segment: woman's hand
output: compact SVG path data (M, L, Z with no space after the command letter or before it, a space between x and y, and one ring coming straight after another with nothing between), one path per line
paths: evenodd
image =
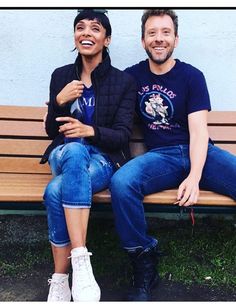
M57 102L59 106L62 106L69 102L78 98L82 95L84 86L82 82L83 81L74 80L73 81L67 84L59 93L56 98Z
M59 127L59 132L64 134L66 138L72 138L79 137L77 138L90 137L96 135L92 126L86 125L82 123L78 120L70 117L59 117L55 120L58 122L65 122L65 124L64 124Z

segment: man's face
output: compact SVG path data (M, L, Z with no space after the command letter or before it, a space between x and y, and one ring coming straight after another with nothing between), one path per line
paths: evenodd
M144 37L142 41L143 46L147 53L150 59L155 63L159 65L164 64L171 56L178 42L178 36L175 36L173 20L167 14L162 16L153 16L148 18L146 22L145 27Z
M75 45L80 54L86 56L95 56L98 54L102 54L103 46L107 47L108 46L110 41L110 37L106 37L106 31L103 27L96 19L94 20L83 19L76 24L75 29L74 35Z

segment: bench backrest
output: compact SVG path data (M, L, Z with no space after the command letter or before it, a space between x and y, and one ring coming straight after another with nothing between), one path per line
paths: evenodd
M12 106L0 106L0 173L34 173L47 174L51 172L47 164L43 165L39 164L40 159L45 149L51 141L48 139L42 124L42 119L46 111L46 107ZM231 152L236 155L236 111L232 112L224 112L216 111L209 113L209 129L210 135L217 145ZM145 151L142 134L140 131L139 124L135 122L134 126L132 139L130 144L132 155L137 156Z
M41 173L43 174L51 172L47 164L43 165L39 164L40 159L45 149L51 141L48 138L43 127L42 119L46 111L46 107L3 106L0 106L0 173Z
M236 111L213 111L208 114L208 128L210 136L216 145L226 150L227 150L236 155ZM131 144L131 151L133 156L136 156L146 151L143 139L143 136L140 129L140 124L138 121L134 124L132 140L130 146Z

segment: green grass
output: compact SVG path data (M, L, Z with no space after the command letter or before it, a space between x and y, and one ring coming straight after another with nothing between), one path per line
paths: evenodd
M164 255L160 259L158 268L162 278L168 279L190 285L194 283L212 286L223 286L228 288L236 286L236 230L233 220L213 219L214 218L197 219L193 233L191 222L187 220L163 220L153 218L149 220L150 226L150 234L159 239L160 248ZM97 271L101 275L105 275L109 273L111 277L117 279L116 284L119 285L128 282L130 269L128 260L126 256L119 246L119 242L114 231L113 223L108 220L104 227L104 220L95 220L90 224L89 233L89 245L93 250L96 255L94 259L94 265ZM94 235L99 226L99 234Z
M159 239L160 248L164 255L160 259L158 267L161 277L168 280L175 281L188 285L195 284L199 284L218 287L231 288L236 287L236 229L233 220L218 219L211 217L206 218L197 218L193 234L190 220L167 220L152 218L148 218L150 233L154 236ZM47 272L52 271L53 263L49 244L47 240L47 228L45 216L24 217L23 216L0 216L0 235L2 238L0 245L0 277L17 276L23 272L25 275L32 270L36 269L40 270L43 265L50 268ZM93 254L91 259L96 276L102 279L110 279L107 285L111 287L120 287L128 284L130 273L130 267L128 259L124 252L120 247L119 241L114 228L113 220L109 218L100 218L92 217L90 221L88 235L88 248ZM24 232L28 232L27 236Z
M188 284L196 283L200 284L204 283L213 286L217 286L224 285L228 287L235 287L236 283L236 241L235 228L231 222L219 220L204 219L206 220L198 220L192 236L191 225L185 222L181 222L174 229L172 226L168 228L168 234L165 234L165 229L160 230L159 236L161 245L168 255L162 258L160 264L160 272L165 278L171 274L172 280L179 281Z

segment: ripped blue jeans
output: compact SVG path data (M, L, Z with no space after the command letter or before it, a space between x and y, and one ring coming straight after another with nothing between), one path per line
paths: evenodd
M77 142L71 142L57 147L51 152L48 163L49 162L53 176L53 178L47 186L44 195L44 201L47 212L49 235L49 240L54 246L61 247L68 245L70 241L67 229L66 221L64 212L64 208L91 208L92 194L102 190L108 187L112 176L115 171L114 166L107 156L100 151L97 147Z

